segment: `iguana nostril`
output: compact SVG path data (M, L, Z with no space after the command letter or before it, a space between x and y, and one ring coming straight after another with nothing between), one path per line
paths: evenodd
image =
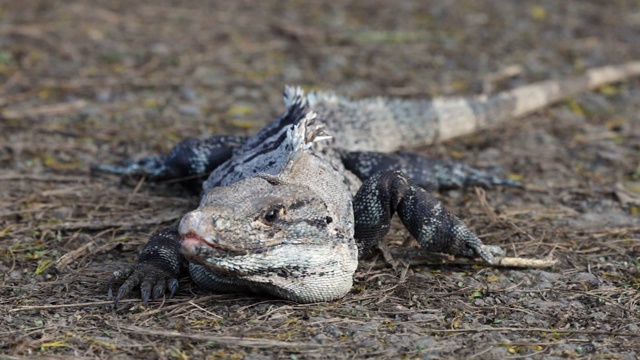
M229 227L231 223L227 218L221 217L213 217L212 222L213 226L216 230L221 231L225 230Z
M184 236L188 233L193 232L197 232L200 226L202 215L198 210L195 210L190 212L183 216L179 224L178 229L179 233Z

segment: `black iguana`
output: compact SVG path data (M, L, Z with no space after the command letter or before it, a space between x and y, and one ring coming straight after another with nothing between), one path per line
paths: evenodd
M96 165L94 169L125 175L140 175L152 180L185 178L207 174L198 208L185 215L179 224L156 233L144 247L137 263L123 271L115 271L109 283L109 293L115 282L124 281L115 298L115 302L140 285L143 302L159 297L168 289L173 296L178 286L177 276L188 270L196 285L212 291L231 292L252 290L299 302L328 301L342 297L350 290L358 259L370 254L372 248L388 231L391 216L396 212L405 226L425 249L470 257L479 257L492 264L500 248L485 245L427 191L444 187L471 185L510 185L514 183L461 164L432 160L398 150L449 139L525 115L578 93L640 74L640 61L624 65L595 68L578 77L535 83L491 96L413 100L380 97L354 101L326 92L306 94L298 88L287 87L284 94L286 112L253 136L246 138L234 136L217 136L204 140L186 139L166 155L148 157L118 166Z

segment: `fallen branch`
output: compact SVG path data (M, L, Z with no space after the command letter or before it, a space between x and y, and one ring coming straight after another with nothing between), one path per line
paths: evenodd
M562 329L540 328L525 328L503 327L482 327L484 328L464 329L423 329L425 333L467 333L490 332L541 332L553 334L575 334L598 335L620 336L631 337L640 337L640 333L636 332L620 332L601 330Z
M557 260L553 259L536 259L516 257L500 257L496 259L496 263L492 266L501 267L531 268L539 269L552 267L557 264Z
M163 305L159 308L148 310L138 314L135 319L136 322L142 318L155 315L162 312L166 312L172 310L176 308L185 306L187 304L194 306L196 304L208 301L212 299L220 298L220 294L211 295L202 297L189 299L185 301L170 305Z
M5 119L20 119L32 117L49 115L47 116L67 114L75 112L84 108L88 103L84 100L75 100L77 101L46 105L20 110L14 110L6 109L1 112L1 117Z
M490 265L483 261L479 260L464 258L455 258L447 254L431 253L427 253L423 250L414 248L395 248L390 250L391 258L403 264L411 266L426 265L437 266L445 264L450 265L475 265L499 267L527 268L538 269L554 267L557 263L557 259L536 259L517 257L495 257L495 263ZM383 264L374 268L384 267L387 264Z
M9 310L9 312L18 312L36 310L47 310L56 309L75 308L82 307L107 306L113 305L115 301L111 300L80 303L59 304L39 305L34 305L20 306ZM162 311L166 311L186 304L206 302L207 301L216 298L220 298L220 294L212 295L196 298L182 299L175 298L171 299L167 299L167 301L177 302L176 304L166 305L161 308L146 311L139 314L138 318L145 316L150 316ZM130 303L141 303L140 299L131 298L133 299L123 299L119 300L119 304Z
M36 310L42 310L61 309L68 308L89 307L98 306L113 305L113 300L109 300L105 301L101 301L81 303L59 304L25 306L21 306L7 310L11 313L14 312L18 312ZM118 302L121 303L134 303L141 301L138 299L123 299Z
M411 266L420 266L430 265L435 266L444 264L465 265L475 265L497 267L527 268L538 269L549 268L554 266L557 264L557 260L553 259L536 259L516 257L495 257L495 263L490 265L485 262L480 260L461 258L456 258L452 260L446 260L447 256L434 254L434 256L426 256L421 259L412 259L406 260L404 259L398 260Z
M50 183L53 182L68 182L87 183L87 176L70 176L66 175L62 176L58 176L51 174L45 174L41 175L33 174L11 173L0 174L0 181L23 181L46 182Z
M62 271L66 266L80 258L90 254L99 254L113 249L118 246L118 243L111 242L102 245L98 247L97 243L93 241L90 241L77 249L65 254L59 258L56 262L54 266L57 271Z
M77 259L81 257L89 254L96 248L97 244L91 240L77 249L65 254L58 259L55 264L55 268L59 271L63 270L67 265L73 262Z

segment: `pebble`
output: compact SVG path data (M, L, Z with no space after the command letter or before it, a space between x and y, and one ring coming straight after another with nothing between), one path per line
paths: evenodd
M417 313L410 316L410 320L415 321L431 321L436 320L438 319L438 315L434 314L421 313Z
M202 112L201 111L198 107L190 105L179 105L178 108L178 112L184 115L194 115L192 116L198 115Z

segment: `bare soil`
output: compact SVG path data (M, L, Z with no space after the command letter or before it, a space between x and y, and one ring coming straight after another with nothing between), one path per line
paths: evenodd
M89 173L91 163L117 163L134 156L166 151L181 139L223 133L250 134L282 111L281 94L284 84L299 84L308 89L329 89L356 98L379 95L414 97L489 93L539 80L581 73L585 68L640 59L640 4L636 1L343 1L59 1L1 1L0 6L0 271L0 359L42 356L53 358L250 358L548 358L634 359L640 356L640 80L632 80L577 97L506 126L417 151L431 156L458 159L477 166L500 166L505 174L525 182L524 188L468 189L445 192L439 196L489 244L503 246L511 256L558 259L558 265L547 270L494 268L447 262L393 269L380 260L361 263L352 292L337 302L303 305L248 294L214 295L202 293L183 280L178 296L157 301L144 308L133 295L114 312L104 286L111 272L132 263L151 232L175 222L198 201L170 184L121 183L117 177ZM389 238L393 247L402 243L409 235L398 225Z

